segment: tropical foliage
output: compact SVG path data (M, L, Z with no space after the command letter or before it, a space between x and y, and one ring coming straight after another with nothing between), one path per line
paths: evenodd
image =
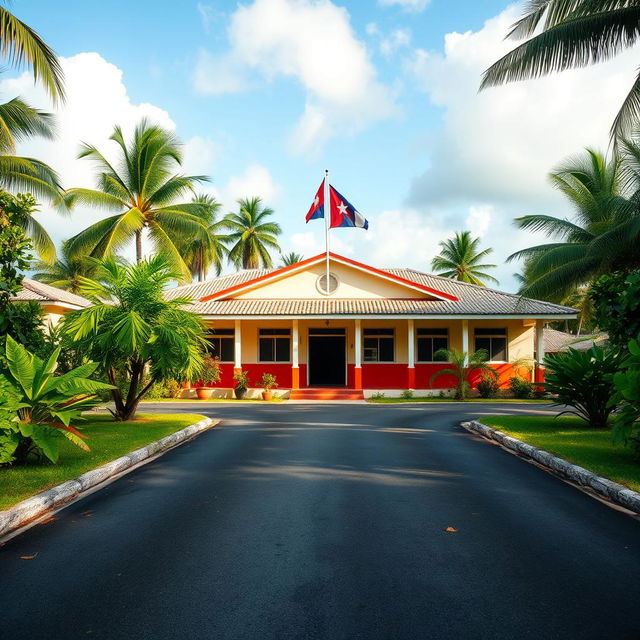
M300 262L305 258L301 253L291 252L286 254L281 254L280 258L281 260L280 267L284 267L293 265Z
M640 455L640 339L633 339L628 344L628 354L622 363L620 371L616 372L613 377L615 392L610 404L619 406L619 410L614 419L614 441L621 441L632 445L636 452Z
M82 256L76 256L70 251L69 240L62 242L60 254L56 260L51 264L41 260L34 263L31 268L35 271L33 278L44 283L70 292L76 294L80 294L81 279L91 277L94 266L91 261Z
M31 66L35 82L41 83L51 98L55 101L60 101L64 99L64 75L59 61L55 53L33 29L17 18L4 7L0 7L0 50L4 59L12 66L20 68L26 65Z
M553 72L582 67L609 59L635 44L639 38L640 0L529 0L525 13L512 27L507 37L527 40L500 59L485 72L482 82L482 88L542 76ZM622 136L640 119L640 76L638 74L612 125L612 135Z
M436 360L444 359L451 365L433 374L430 379L430 385L438 378L444 375L451 375L456 379L455 394L456 398L462 400L466 400L470 386L469 378L472 372L479 372L483 375L487 375L497 378L498 376L497 372L487 364L488 354L485 350L481 349L471 354L453 349L440 349L434 355Z
M545 391L556 396L555 406L568 406L572 409L562 411L557 415L574 414L586 421L593 427L606 427L611 413L615 408L610 402L613 392L613 377L618 368L619 360L614 352L594 346L589 351L578 351L571 348L566 352L548 355L544 360L545 370Z
M625 350L630 340L640 339L640 270L626 274L619 272L601 276L591 286L590 295L595 307L595 312L599 326L608 333L610 344L620 350Z
M165 287L179 276L169 265L162 255L131 265L122 265L112 258L101 260L94 259L94 279L82 279L81 293L93 303L91 307L67 315L64 320L65 329L83 352L99 363L104 374L113 386L112 395L115 406L113 413L117 420L128 420L134 415L139 403L155 382L174 378L180 380L192 379L200 374L206 342L203 326L198 316L184 308L192 301L184 296L167 301L163 294Z
M55 245L48 233L36 218L35 214L39 213L38 205L34 197L30 194L23 194L19 193L15 196L7 199L6 205L6 209L12 213L12 222L24 230L25 234L40 257L43 263L52 264L56 258L56 250Z
M217 219L221 203L211 196L205 195L198 195L192 201L199 206L192 213L199 219L202 226L192 235L186 237L180 243L179 249L193 277L200 281L206 280L209 269L213 268L216 275L220 274L227 251L225 244L227 239L224 233L225 221Z
M517 219L516 223L521 229L546 233L554 242L531 247L512 254L507 260L525 259L525 284L520 290L522 294L533 297L560 300L567 297L599 275L618 269L627 270L640 263L637 247L640 239L640 210L635 206L636 193L640 194L640 170L636 172L631 152L640 154L640 148L629 142L627 148L629 152L621 161L615 157L609 160L596 151L588 150L582 155L569 159L550 174L551 183L568 198L574 209L574 220L539 214L529 215Z
M55 350L46 362L32 354L8 336L6 340L7 373L0 375L0 385L2 389L0 396L0 462L25 462L30 455L41 455L53 462L57 462L59 438L64 437L83 449L88 450L84 437L71 423L82 419L81 413L96 405L98 391L110 388L108 384L90 379L98 365L94 363L88 363L62 375L55 375L60 350Z
M440 254L432 259L431 267L438 275L481 286L485 286L483 279L498 283L496 279L484 270L494 268L495 264L486 264L481 262L494 250L490 248L479 251L480 238L472 238L471 231L455 232L454 237L439 243L441 248Z
M69 250L73 256L86 255L101 259L112 255L135 237L137 262L143 259L143 232L147 231L157 253L161 253L182 282L191 280L191 272L179 249L186 238L197 236L204 231L202 216L203 206L197 202L176 203L180 198L193 193L194 185L208 179L204 176L186 176L176 172L182 164L181 144L173 134L143 119L136 127L131 139L128 143L120 126L116 126L110 138L117 145L118 163L116 169L97 148L83 143L79 158L90 158L97 167L97 189L73 188L66 191L61 202L70 208L79 204L96 207L114 212L114 214L93 224L70 240Z
M277 223L266 220L275 214L271 208L263 206L260 197L251 198L238 200L239 212L228 214L225 219L229 242L232 246L229 251L229 261L238 268L249 269L255 269L261 267L272 267L272 260L269 250L281 251L276 237L281 233L281 228Z
M30 349L40 352L44 344L42 329L42 310L36 302L16 302L11 299L20 291L23 278L23 271L29 268L31 243L25 235L23 228L15 222L19 220L20 210L17 198L4 192L0 192L0 369L6 365L4 356L6 336L11 336Z

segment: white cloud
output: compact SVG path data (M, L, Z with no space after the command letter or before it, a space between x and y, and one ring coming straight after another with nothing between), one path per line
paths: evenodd
M245 68L235 56L227 54L214 55L203 49L199 54L193 77L194 86L199 93L215 95L240 92L248 89L248 84L245 78Z
M126 135L130 133L141 118L145 117L169 129L174 129L175 125L166 111L147 103L133 104L129 97L122 78L122 71L96 53L81 53L71 57L60 59L65 74L67 99L65 104L54 110L57 126L57 138L52 141L33 139L19 145L19 152L24 155L36 157L49 164L59 172L64 187L95 187L93 166L89 160L77 160L80 142L86 142L97 146L110 158L115 144L107 140L115 125L120 123ZM39 219L56 241L69 237L105 216L105 212L80 208L70 216L63 218L45 206ZM19 94L35 106L46 109L49 101L41 88L34 87L31 75L26 73L16 78L6 79L0 83L0 93L5 100Z
M515 44L503 38L519 13L519 7L511 7L489 21L477 32L450 33L445 36L443 54L416 50L406 69L433 103L442 109L442 126L425 144L429 168L413 181L407 205L424 212L425 219L451 230L469 227L481 234L492 228L486 243L496 248L496 261L500 262L513 251L542 239L514 231L512 218L529 213L568 215L570 211L561 196L547 182L547 173L566 157L579 153L586 145L607 149L609 126L634 78L637 54L637 48L605 64L478 92L482 72ZM505 284L512 287L511 273L518 269L516 265L500 267Z
M378 0L381 6L399 6L404 10L410 12L418 12L422 11L429 5L431 0Z
M310 231L308 232L296 233L291 236L289 244L292 250L308 258L319 254L325 252L324 231L320 233L316 231ZM330 251L338 254L347 256L354 255L355 251L352 243L346 241L338 235L339 231L332 230L330 240Z
M389 56L397 50L401 48L409 46L411 42L411 33L409 29L395 29L386 37L381 40L380 45L380 50L383 55Z
M259 165L249 165L242 175L232 177L224 190L223 201L233 207L236 200L242 198L250 198L256 196L262 198L264 205L271 206L277 201L280 191L280 186L276 184L267 168Z
M251 5L240 5L231 17L228 31L230 50L220 56L201 54L194 76L194 86L199 92L214 94L240 90L247 86L242 79L244 69L251 69L268 79L284 76L296 79L306 90L305 111L293 131L291 147L294 152L318 151L324 140L334 135L356 133L374 121L391 116L395 109L391 92L380 83L365 46L356 36L351 26L348 11L328 1L319 3L312 0L255 0Z
M196 8L200 17L205 33L209 34L211 26L216 14L214 7L211 5L199 2L196 4Z

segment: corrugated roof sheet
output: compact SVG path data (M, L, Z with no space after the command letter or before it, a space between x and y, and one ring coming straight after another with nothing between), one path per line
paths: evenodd
M22 289L13 299L17 301L31 301L69 304L84 308L90 306L91 302L85 298L80 296L49 285L25 277L22 282Z
M565 352L570 348L580 351L585 351L591 348L594 344L601 346L608 341L608 334L604 333L584 336L577 336L573 334L556 330L551 328L545 328L543 333L545 353Z
M536 316L575 315L576 311L570 308L470 284L406 268L384 269L389 273L457 297L459 301L411 299L341 299L337 298L317 299L234 299L205 302L196 302L189 308L203 315L236 316L353 315L361 316L372 315L511 315ZM268 274L274 270L269 269L243 270L206 281L174 288L167 292L167 297L187 296L197 300Z

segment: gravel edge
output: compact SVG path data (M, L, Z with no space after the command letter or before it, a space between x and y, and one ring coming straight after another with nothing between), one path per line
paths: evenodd
M555 474L560 476L590 490L606 500L613 502L640 515L640 494L620 484L614 482L582 467L571 463L546 451L537 448L475 420L467 422L462 422L461 426L469 431L480 435L496 442L520 456L534 461Z
M179 445L191 439L200 433L218 424L219 420L206 418L163 438L76 477L26 499L9 508L0 512L0 539L51 514L68 503L96 490L98 486L124 474Z

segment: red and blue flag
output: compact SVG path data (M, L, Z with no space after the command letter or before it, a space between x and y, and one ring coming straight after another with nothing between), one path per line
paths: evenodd
M306 215L306 222L308 223L310 220L315 219L324 218L324 180L320 186L316 194L313 202L309 210Z
M368 229L368 221L363 215L356 210L354 206L335 189L329 184L330 215L329 219L330 223L329 228L348 227ZM315 196L313 203L306 215L306 222L315 219L324 218L325 213L324 202L324 181L322 182Z
M357 211L353 205L340 194L337 190L330 186L330 228L345 227L351 227L368 229L368 221L362 214Z

